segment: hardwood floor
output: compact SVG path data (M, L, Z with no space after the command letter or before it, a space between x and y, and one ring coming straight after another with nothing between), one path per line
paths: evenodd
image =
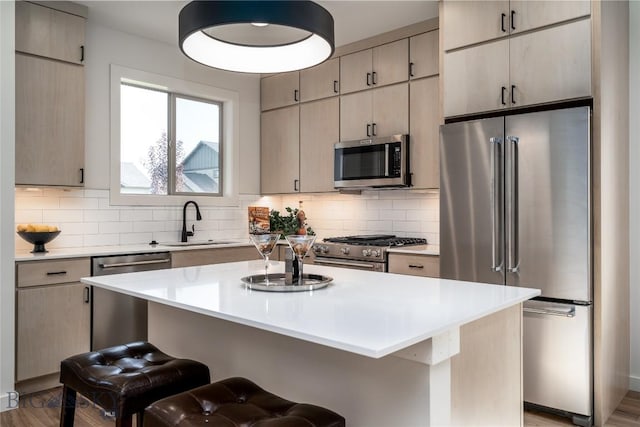
M54 389L31 395L23 396L20 401L20 408L0 413L0 427L57 427L59 423L61 388ZM640 427L640 393L630 391L610 418L605 425L613 427ZM75 427L110 427L114 426L113 418L104 417L102 410L79 396L79 406L76 411ZM546 427L565 426L572 426L571 422L567 419L544 413L531 411L526 411L524 417L524 427L542 426Z

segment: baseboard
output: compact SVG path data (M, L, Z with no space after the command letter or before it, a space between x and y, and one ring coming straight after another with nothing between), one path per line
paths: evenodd
M630 376L629 386L630 390L638 392L640 392L640 377L634 376Z
M18 393L13 391L3 394L0 398L0 412L15 409L19 406Z

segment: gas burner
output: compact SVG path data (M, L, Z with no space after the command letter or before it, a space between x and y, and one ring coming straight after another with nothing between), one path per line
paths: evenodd
M395 247L409 245L422 245L427 244L426 239L422 238L398 237L394 235L361 235L359 236L349 236L329 238L322 239L324 242L337 243L349 245L362 246L391 247Z

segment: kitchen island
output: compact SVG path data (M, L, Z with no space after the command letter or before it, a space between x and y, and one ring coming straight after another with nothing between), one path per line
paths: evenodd
M309 292L277 293L254 291L246 288L239 278L264 272L261 260L88 278L81 279L85 283L149 300L149 340L169 354L196 359L210 365L213 381L232 376L245 376L281 397L327 407L343 415L350 426L409 426L479 424L519 425L522 421L521 311L520 303L539 294L537 290L307 265L304 272L331 276L335 280L326 288ZM283 272L283 263L273 262L270 272Z

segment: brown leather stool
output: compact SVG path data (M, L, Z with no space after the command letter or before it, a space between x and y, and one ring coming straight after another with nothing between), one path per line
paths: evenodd
M345 419L337 413L315 405L297 403L286 400L264 390L252 382L244 378L235 377L223 380L163 399L152 404L145 410L144 427L159 427L178 426L183 427L198 426L221 427L247 426L292 427L345 427Z
M202 363L186 359L177 359L165 354L147 342L136 342L69 357L61 362L60 381L63 385L60 427L72 427L74 422L76 391L107 411L115 411L116 426L131 427L133 414L138 414L138 426L142 425L144 408L156 400L197 387L210 382L210 375L208 367Z

